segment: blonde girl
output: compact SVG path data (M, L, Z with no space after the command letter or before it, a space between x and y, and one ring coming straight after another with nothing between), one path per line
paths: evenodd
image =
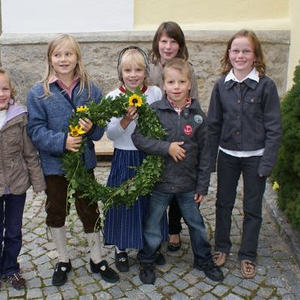
M39 151L47 184L46 223L49 227L58 253L58 262L55 267L52 279L52 284L58 286L63 285L67 280L67 273L71 271L71 261L67 250L65 221L68 209L66 204L68 183L61 168L61 157L67 151L78 151L82 140L82 136L72 137L68 131L68 121L73 111L78 107L86 105L92 100L99 102L102 96L100 90L91 82L83 64L80 48L76 40L71 35L63 34L53 39L49 44L47 54L47 62L46 74L42 82L35 84L28 93L27 102L29 115L28 132ZM90 205L88 199L76 194L75 206L79 217L83 224L90 250L90 268L93 273L99 273L104 280L110 282L116 282L119 277L108 265L106 260L102 260L100 236L99 232L95 232L95 225L99 216L97 203ZM88 119L80 119L79 123L85 132L86 136L83 158L85 166L93 177L93 170L96 165L96 157L93 141L99 140L103 134L103 130L96 126Z

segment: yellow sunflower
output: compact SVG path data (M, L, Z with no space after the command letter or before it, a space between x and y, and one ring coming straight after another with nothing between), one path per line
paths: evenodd
M85 104L85 106L81 106L76 108L76 112L85 112L89 109L88 108Z
M132 106L139 107L141 106L143 102L142 97L138 96L140 95L134 94L130 96L128 102L129 100L129 105Z
M277 181L276 180L273 184L273 187L272 187L274 191L280 190L279 189L280 187Z
M80 125L72 126L74 125L69 125L69 131L72 137L75 137L85 134L85 132Z

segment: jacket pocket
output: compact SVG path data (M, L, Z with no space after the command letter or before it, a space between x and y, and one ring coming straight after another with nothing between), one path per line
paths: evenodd
M262 112L261 99L258 97L255 96L251 97L246 97L245 99L244 106L244 110L246 114L256 114L254 115L261 114Z

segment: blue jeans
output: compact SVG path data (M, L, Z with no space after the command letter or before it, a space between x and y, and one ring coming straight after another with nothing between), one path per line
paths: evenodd
M204 222L201 214L199 210L199 205L194 202L194 192L180 193L162 193L157 191L153 191L151 197L149 207L145 220L145 224L143 233L144 239L144 247L138 254L139 261L142 263L154 263L156 251L157 251L162 240L160 222L172 199L175 197L183 217L188 227L190 235L192 248L196 263L201 265L211 259L211 247L208 241Z
M254 262L256 260L259 234L262 221L262 202L266 181L266 177L260 177L258 174L258 169L261 157L257 156L241 158L231 156L219 150L218 161L218 171L217 175L218 179L216 210L215 247L217 251L229 253L232 245L230 238L232 212L236 197L236 192L239 179L242 173L244 186L243 207L244 215L241 245L238 254L239 260L248 259Z
M22 244L22 220L25 202L26 194L25 192L24 194L20 195L7 194L0 197L0 278L4 275L10 275L15 273L19 271L19 265L17 261L18 256L20 252Z

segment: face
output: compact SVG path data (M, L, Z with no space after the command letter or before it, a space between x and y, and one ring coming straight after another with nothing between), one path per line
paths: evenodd
M181 72L178 70L171 68L167 68L164 72L164 90L165 90L168 97L168 99L173 101L180 107L182 107L185 103L185 99L189 96L189 92L191 87L191 83L186 72Z
M174 39L169 37L166 33L163 33L160 38L158 45L161 63L163 64L176 56L179 50L179 46L178 42Z
M11 99L11 88L10 88L8 76L5 74L0 74L0 110L4 110L8 108L10 97Z
M57 77L61 79L73 79L74 75L74 71L76 67L77 63L77 56L74 50L71 46L70 44L66 43L61 45L60 45L55 48L51 56L51 63Z
M145 69L135 63L131 63L133 64L128 64L122 67L121 72L122 70L122 76L125 87L133 92L137 87L142 88L144 84L145 76L146 78L146 73Z
M238 76L243 78L239 78L237 79L242 79L248 75L251 71L253 68L255 58L253 45L252 44L248 37L239 37L235 39L234 39L231 45L231 47L229 51L229 58L231 65L232 65L234 74L238 77Z

